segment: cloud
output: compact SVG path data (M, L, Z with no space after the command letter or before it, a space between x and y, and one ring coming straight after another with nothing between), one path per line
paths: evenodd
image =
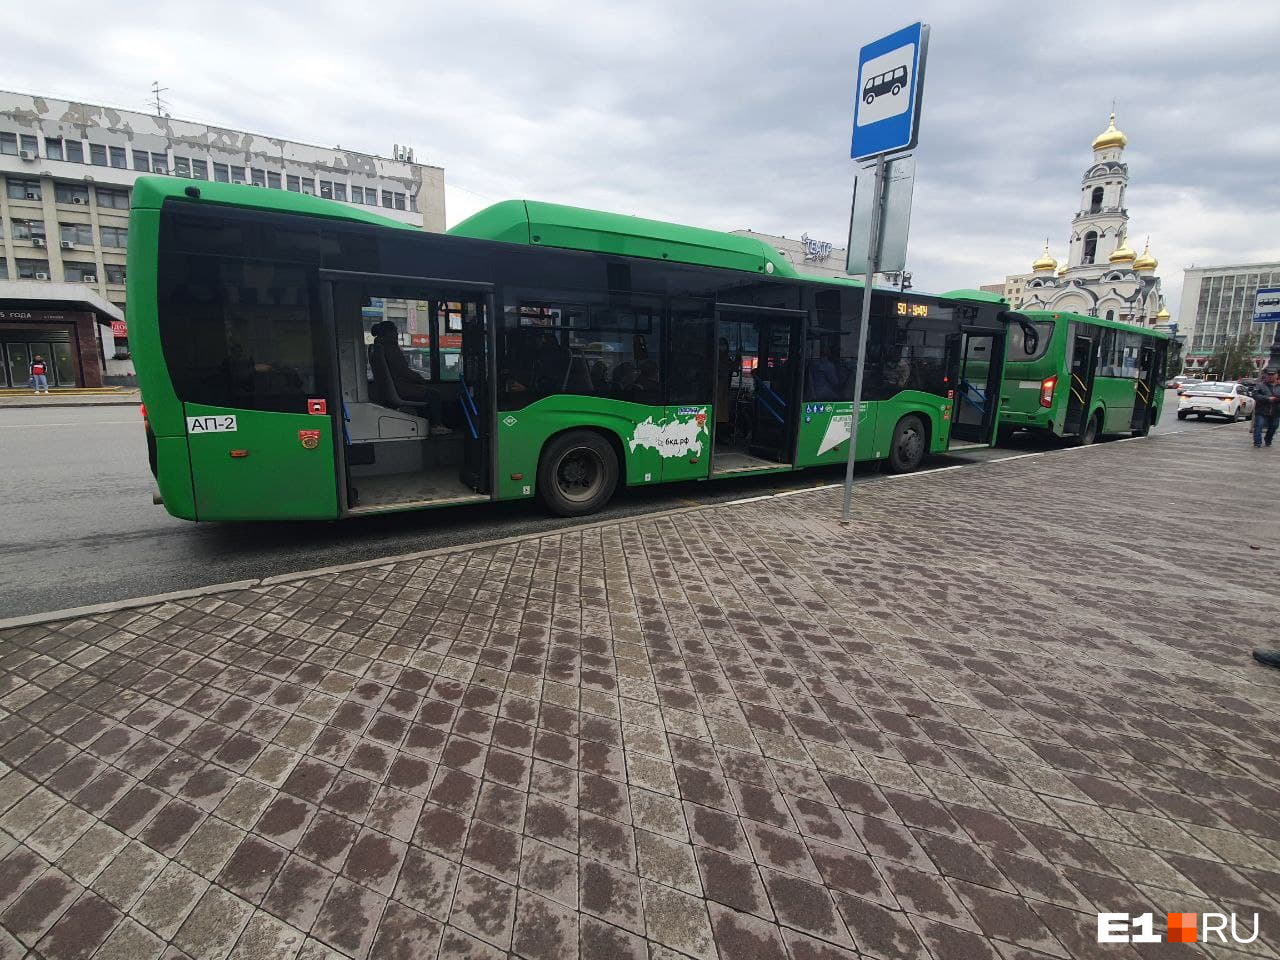
M414 145L418 159L445 167L450 223L495 200L525 196L707 226L846 240L853 167L847 155L857 48L917 14L933 25L909 255L917 289L941 290L996 281L1027 268L1048 236L1054 253L1063 254L1093 136L1102 130L1116 97L1120 126L1130 137L1128 202L1134 243L1149 233L1167 295L1176 308L1182 268L1191 263L1255 261L1279 256L1280 182L1273 174L1280 145L1280 116L1271 108L1280 76L1280 4L1167 2L1140 13L1107 3L1029 6L1005 0L923 4L910 12L822 0L789 4L729 0L574 3L535 2L343 4L314 0L303 8L277 0L223 0L214 16L193 19L190 9L173 5L102 12L88 3L46 0L39 15L10 21L0 87L143 109L153 79L168 87L172 115L283 137L389 154L393 143ZM86 23L91 43L68 43L63 24Z

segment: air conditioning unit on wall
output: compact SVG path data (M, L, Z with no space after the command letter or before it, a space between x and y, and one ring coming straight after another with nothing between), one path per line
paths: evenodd
M82 281L86 283L96 283L97 279L96 275L88 274L82 276Z

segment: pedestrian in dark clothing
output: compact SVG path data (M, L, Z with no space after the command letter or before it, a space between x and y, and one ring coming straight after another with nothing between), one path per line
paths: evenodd
M1265 373L1261 381L1254 389L1253 395L1256 402L1254 417L1253 444L1255 448L1265 447L1271 447L1280 422L1280 372L1270 370Z

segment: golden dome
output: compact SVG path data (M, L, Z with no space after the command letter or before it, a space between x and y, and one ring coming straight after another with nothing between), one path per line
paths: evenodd
M1066 275L1068 271L1069 267L1068 263L1064 262L1057 271L1057 276L1061 277Z
M1115 251L1110 254L1109 258L1109 262L1115 264L1135 262L1136 255L1134 251L1127 246L1127 240L1122 234L1119 245Z
M1109 127L1092 141L1092 147L1095 151L1111 147L1124 148L1127 144L1127 137L1115 127L1115 112L1110 115Z
M1158 322L1167 322L1170 317L1170 313L1163 305L1155 317Z
M1133 269L1140 271L1154 271L1158 265L1157 259L1149 253L1149 237L1143 251L1133 262Z
M1045 248L1041 256L1033 262L1032 267L1033 272L1037 272L1047 270L1051 271L1056 269L1058 265L1058 261L1049 253L1048 244L1046 240Z

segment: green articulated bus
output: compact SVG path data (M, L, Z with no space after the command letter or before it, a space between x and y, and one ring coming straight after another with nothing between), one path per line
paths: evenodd
M176 517L203 520L330 518L485 501L538 497L555 513L578 516L601 509L618 486L710 479L842 463L847 459L862 286L854 281L800 275L779 252L753 238L544 203L513 201L493 205L443 234L431 234L325 198L239 185L144 176L133 191L129 241L130 340L143 399L151 463L163 504ZM904 472L958 443L992 443L996 413L955 388L979 376L983 396L997 390L1008 323L1002 300L970 290L932 296L874 291L856 453Z
M998 435L1003 441L1018 428L1042 432L1088 445L1107 434L1145 435L1159 420L1163 398L1163 371L1170 338L1165 334L1130 324L1071 313L1026 310L1018 315L1021 330L1012 329L1008 337L1000 406Z

